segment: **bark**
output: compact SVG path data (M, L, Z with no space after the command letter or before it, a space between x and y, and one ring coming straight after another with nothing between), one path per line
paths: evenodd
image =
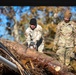
M15 41L19 42L17 41L19 41L19 37L18 28L18 22L17 22L15 17L13 17L14 23L14 25L12 35L13 36L15 37Z
M50 75L50 74L53 75L74 75L70 72L68 72L68 70L66 66L62 65L62 63L61 63L55 59L45 54L41 53L38 52L33 49L33 50L28 48L27 50L27 47L16 42L13 42L8 40L0 39L2 43L6 46L17 59L21 61L20 62L24 65L23 66L29 70L31 72L32 71L33 72L37 71L37 67L38 68L40 69L41 67L41 70L37 72L39 73L42 69L46 72L49 72L47 73L49 74L46 73L46 75ZM26 63L30 62L31 68L29 68L28 64ZM42 75L40 74L32 74L35 75Z

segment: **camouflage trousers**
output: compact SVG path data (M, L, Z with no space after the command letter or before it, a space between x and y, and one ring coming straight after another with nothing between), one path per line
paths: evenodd
M70 58L73 57L74 57L73 48L68 48L62 47L58 47L58 49L56 53L58 55L59 59L60 62L67 66L70 64Z

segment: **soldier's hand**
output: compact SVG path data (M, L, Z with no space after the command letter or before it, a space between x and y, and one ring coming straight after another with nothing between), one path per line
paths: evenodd
M76 52L76 45L73 50L74 52L75 54Z
M53 47L53 51L56 51L57 50L57 46L55 44Z

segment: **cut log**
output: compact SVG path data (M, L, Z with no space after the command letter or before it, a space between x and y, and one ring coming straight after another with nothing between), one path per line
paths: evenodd
M25 68L26 68L27 65L25 64L27 63L26 59L27 59L29 60L27 61L32 60L30 61L32 69L35 69L36 66L40 67L39 66L44 69L44 70L49 72L50 74L55 75L75 75L70 72L68 72L68 68L61 63L55 59L43 53L40 53L33 49L33 50L28 48L27 50L27 47L23 45L16 42L11 41L2 39L0 39L1 40L1 44L2 42L8 49L9 50L10 50L13 55L17 58L18 58ZM31 71L30 68L29 70Z

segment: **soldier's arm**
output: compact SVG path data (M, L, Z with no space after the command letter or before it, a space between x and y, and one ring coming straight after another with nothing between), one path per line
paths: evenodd
M33 43L34 41L36 43L42 36L42 27L41 27L35 32L37 32L37 36L33 39Z
M73 50L75 54L76 52L76 23L74 23L73 26L74 27L73 30L74 34L73 32L74 36L74 49Z
M76 47L76 23L74 26L74 37L75 39L74 38L75 45Z
M56 45L60 34L60 29L61 25L59 24L61 24L60 22L57 26L56 31L54 42L54 45Z
M25 35L26 41L28 44L29 46L30 42L30 37L28 29L25 31Z

